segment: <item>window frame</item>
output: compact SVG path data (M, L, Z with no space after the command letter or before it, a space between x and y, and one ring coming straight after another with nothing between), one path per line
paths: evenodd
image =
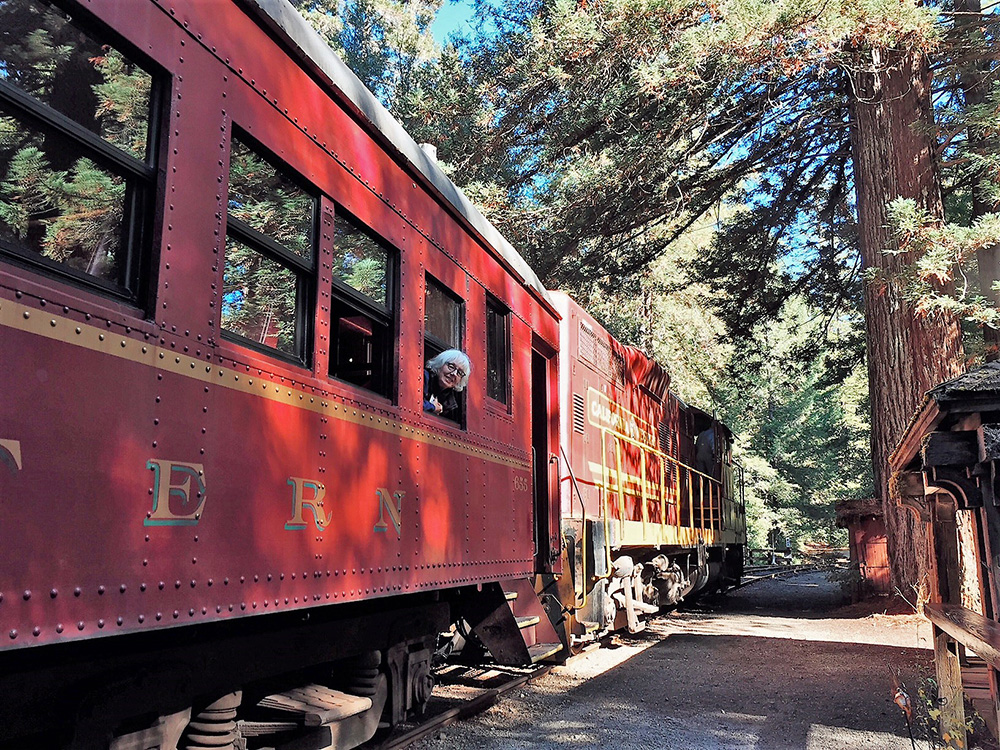
M467 310L465 300L454 292L448 285L440 281L429 272L425 272L424 278L423 333L423 364L447 349L455 349L465 352ZM445 341L429 331L427 325L427 290L433 285L447 298L456 304L457 316L457 342L453 344ZM424 411L424 416L430 416L463 430L467 430L469 406L466 387L459 395L459 413L454 417L439 415ZM429 356L428 344L436 351L434 355Z
M443 351L454 348L465 352L466 324L466 301L453 292L451 288L429 273L425 273L424 305L424 362L432 358L427 356L427 343L430 342L433 346ZM454 344L445 341L429 331L426 324L426 318L427 314L426 305L427 288L432 284L443 292L445 296L455 302L458 315L457 335L458 341Z
M509 412L512 407L512 361L511 310L497 298L487 292L485 305L486 317L486 396ZM501 339L500 345L502 349L501 358L498 364L500 370L499 374L502 388L502 398L498 398L492 391L491 360L493 353L490 340L491 332L491 314L497 319L502 321L500 333Z
M393 403L398 402L398 390L397 381L398 361L397 352L398 344L400 296L398 288L400 261L400 250L340 204L334 200L331 251L336 257L337 222L345 220L386 252L385 285L386 304L382 304L340 279L336 273L331 273L330 337L328 350L327 377L337 382L386 398ZM335 349L338 343L335 324L334 307L339 304L350 307L385 327L387 341L383 353L381 367L381 377L386 386L384 390L372 389L337 376L333 371L335 360Z
M163 158L165 112L171 77L151 58L106 25L81 8L68 11L59 3L51 2L50 6L58 12L67 14L74 26L96 43L111 45L150 76L150 90L145 160L140 159L117 147L65 114L40 101L11 83L0 79L0 112L67 143L76 158L87 158L126 182L121 233L122 266L115 283L42 256L17 243L0 238L0 256L4 261L149 312L155 294L153 241L156 226L162 220L157 208L163 187L158 165Z
M294 353L289 353L275 347L265 345L225 328L220 316L220 335L225 340L292 364L308 368L312 364L314 320L317 296L317 267L319 254L320 216L320 191L251 134L234 122L231 129L229 154L231 159L233 139L238 140L256 156L270 165L312 198L312 213L310 229L311 258L307 260L287 249L273 238L254 229L246 222L232 215L228 208L230 186L227 178L226 242L231 237L267 259L294 273L296 294ZM224 243L222 270L224 277L226 260Z

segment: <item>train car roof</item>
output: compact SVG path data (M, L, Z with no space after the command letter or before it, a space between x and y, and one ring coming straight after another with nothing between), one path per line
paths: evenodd
M452 182L360 80L287 0L245 0L246 6L257 15L298 54L303 62L310 66L343 95L353 105L355 112L367 121L421 174L444 201L451 205L496 253L521 282L533 290L550 308L554 307L547 291L531 268L518 252L466 197L459 187Z

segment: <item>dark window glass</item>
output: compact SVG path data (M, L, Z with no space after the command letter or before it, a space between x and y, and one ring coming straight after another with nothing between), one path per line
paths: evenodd
M487 396L504 404L509 403L511 346L510 339L510 313L498 300L487 297Z
M343 220L336 222L333 271L340 280L376 303L383 306L387 304L389 257L388 252L354 221L345 216Z
M224 329L263 346L275 349L296 357L296 330L298 302L298 285L295 271L286 267L233 237L227 237L224 276L222 321Z
M230 183L222 314L222 327L227 336L256 347L277 351L302 363L308 361L308 343L314 268L314 228L316 199L259 146L250 144L241 133L233 135L230 160Z
M462 304L442 285L428 277L426 285L425 306L425 334L432 349L436 349L428 358L448 348L461 349L462 317Z
M428 276L426 280L425 305L425 319L424 358L425 362L447 349L456 349L464 351L462 338L463 330L464 307L462 302L451 294L447 288ZM466 423L465 403L465 392L457 394L459 407L458 412L446 417L464 427Z
M330 376L392 398L391 364L393 360L394 320L392 285L394 255L364 227L344 210L338 208L335 220L334 275L333 286Z
M111 144L144 161L147 155L152 76L133 62L118 49L80 29L69 15L42 1L0 2L0 79L67 117Z
M235 137L232 143L229 194L229 216L240 220L257 232L270 238L286 250L307 261L313 256L313 212L315 199L295 183L292 178L257 154Z
M154 77L101 35L82 28L70 16L40 1L0 2L0 248L21 259L137 302L141 276L148 265L144 247L148 224L147 208L156 172L147 161L154 151L151 134Z

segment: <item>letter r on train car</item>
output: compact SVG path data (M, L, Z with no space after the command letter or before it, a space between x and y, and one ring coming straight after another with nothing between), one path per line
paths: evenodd
M151 512L144 521L144 526L169 526L196 525L200 520L202 509L206 500L206 488L203 465L150 459L146 467L154 472L153 505ZM178 483L173 483L174 478L182 478Z
M332 512L328 516L324 507L325 485L318 481L299 477L289 477L287 483L293 487L292 506L292 518L286 522L284 528L288 530L303 530L308 527L303 513L307 507L310 511L318 531L324 531L333 519Z
M388 526L384 518L385 511L388 511L390 518L397 533L397 536L401 536L401 516L402 500L405 493L401 492L392 493L387 489L379 487L376 491L379 509L379 517L373 528L373 532L387 532ZM394 498L395 502L391 502Z

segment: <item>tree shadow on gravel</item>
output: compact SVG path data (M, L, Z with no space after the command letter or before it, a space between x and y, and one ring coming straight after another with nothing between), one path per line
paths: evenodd
M933 670L931 654L922 650L848 643L837 643L748 636L700 635L681 633L669 636L620 665L574 689L570 700L586 702L592 712L629 710L622 702L633 705L632 713L648 727L662 726L664 747L675 747L665 736L682 732L695 747L824 748L897 746L875 743L876 736L891 735L909 741L903 716L892 700L894 694L893 673L913 687Z

